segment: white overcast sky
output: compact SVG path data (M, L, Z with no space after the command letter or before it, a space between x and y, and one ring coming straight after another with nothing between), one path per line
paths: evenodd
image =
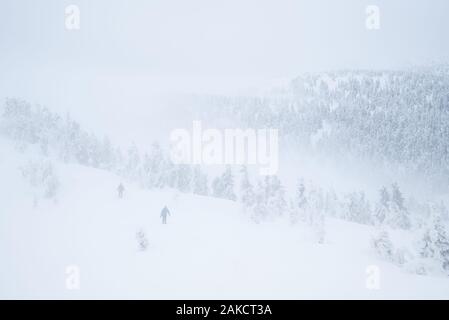
M386 69L449 61L449 0L443 0L69 0L0 0L0 98L14 96L55 109L67 110L90 127L130 134L131 138L142 134L134 130L144 130L161 103L150 98L148 91L169 88L188 92L223 90L224 86L236 87L256 84L255 79L289 79L305 71L318 71L336 69ZM81 13L81 28L77 31L68 31L65 27L65 7L71 4L79 5ZM380 8L380 31L368 31L365 26L366 6L375 4ZM124 125L121 131L117 124Z
M0 5L0 51L2 68L70 67L137 73L148 75L225 76L249 76L278 77L291 76L304 70L313 70L352 68L385 68L447 60L449 55L449 0L205 0L75 0L71 1L51 0L1 0ZM81 30L74 32L65 31L64 18L64 7L69 4L77 4L81 11ZM365 9L368 4L379 5L381 16L381 29L375 32L365 29Z

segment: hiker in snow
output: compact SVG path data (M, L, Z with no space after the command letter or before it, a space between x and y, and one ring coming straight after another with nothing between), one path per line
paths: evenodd
M119 198L123 198L123 194L125 189L122 183L120 183L117 189Z
M170 213L167 207L168 206L164 206L164 207L161 211L160 217L162 218L162 223L165 224L167 223L167 215L170 215Z

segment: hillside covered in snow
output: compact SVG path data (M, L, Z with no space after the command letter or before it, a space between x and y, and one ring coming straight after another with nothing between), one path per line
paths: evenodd
M32 152L18 153L8 140L1 139L0 188L2 194L0 224L0 298L53 298L74 299L83 298L222 299L231 299L384 298L449 298L449 278L439 275L419 275L408 272L384 258L377 256L371 245L372 235L376 233L375 227L330 218L326 220L324 241L319 241L315 230L306 222L290 223L286 217L258 224L253 223L237 202L183 193L170 188L146 190L133 183L127 183L123 199L117 197L115 188L123 178L102 169L96 169L76 164L52 163L52 176L57 177L57 187L53 193L47 193L54 183L31 185L19 169L27 165L31 158L38 163L47 163L48 159L31 157ZM159 213L164 204L172 211L166 226L160 223ZM79 281L70 285L70 276L79 276Z
M265 96L196 96L188 103L199 106L190 113L210 126L265 127L280 128L280 174L260 177L251 166L217 166L177 164L170 159L167 141L153 141L145 151L131 141L126 148L85 128L68 114L60 114L40 105L10 97L0 104L0 258L0 298L245 298L249 299L352 298L449 298L449 212L447 208L448 128L447 90L449 83L448 71L444 68L419 71L347 72L303 76ZM165 205L170 211L167 224L161 224L160 213ZM123 198L116 191L121 183L124 187Z

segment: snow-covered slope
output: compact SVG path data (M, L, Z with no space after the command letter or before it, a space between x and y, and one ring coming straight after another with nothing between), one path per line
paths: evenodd
M178 193L169 189L157 191L144 190L135 185L127 184L124 199L117 199L116 190L121 178L104 171L76 165L54 164L60 183L59 191L54 200L40 199L37 203L33 197L33 192L21 175L19 168L32 155L18 153L4 141L0 141L0 298L58 298L67 299L90 298L181 298L268 299L339 298L449 298L449 278L412 275L387 262L381 261L372 254L369 244L372 227L329 219L326 226L327 239L325 244L317 244L310 229L301 225L292 226L282 219L258 225L251 222L235 202ZM373 290L367 286L371 274L367 273L373 265L379 268L379 289ZM149 244L145 251L140 250L136 233L142 229ZM166 204L171 212L167 225L162 225L159 216L160 210ZM79 290L67 285L79 272Z

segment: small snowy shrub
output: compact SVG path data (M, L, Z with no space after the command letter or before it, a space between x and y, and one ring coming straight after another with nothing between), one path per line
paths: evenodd
M138 243L138 248L140 251L144 251L147 249L148 245L148 241L146 237L145 233L143 230L139 230L136 234L136 238Z
M47 160L43 161L30 161L25 165L20 168L23 177L30 185L34 191L35 201L41 198L54 199L57 195L59 188L60 184L59 179L51 162Z
M425 226L420 240L418 243L418 249L420 257L424 259L433 259L437 263L440 268L442 272L449 275L449 233L446 224L444 220L441 216L437 215Z
M371 243L372 248L373 248L378 256L381 257L386 260L392 262L395 260L394 253L393 243L392 242L387 231L381 231L378 235L374 236Z

